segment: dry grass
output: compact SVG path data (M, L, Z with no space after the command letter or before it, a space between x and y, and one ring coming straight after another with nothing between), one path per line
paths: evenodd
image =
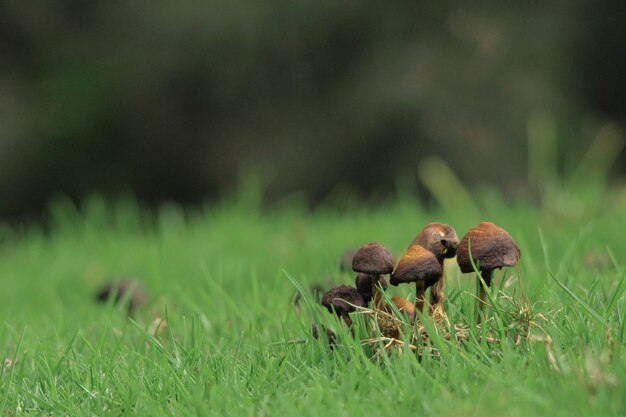
M491 332L495 320L493 316L481 324L477 324L472 328L470 324L463 322L451 323L442 307L435 309L430 317L424 317L430 325L426 326L420 318L412 324L403 313L396 311L388 305L380 309L365 308L350 304L364 317L369 329L370 338L361 339L361 344L365 346L372 346L373 359L383 353L390 354L396 352L401 354L408 349L420 357L426 348L432 353L436 351L430 342L431 337L437 337L448 342L454 339L459 346L471 341L478 343L496 344L501 343L501 339L493 336ZM516 348L523 344L540 342L545 344L548 357L552 366L558 370L551 347L552 342L550 337L541 325L548 320L545 315L532 310L527 300L518 300L501 292L497 298L500 317L508 324L503 333L504 337L512 339ZM487 327L490 332L486 335L482 334L482 327ZM494 306L487 304L487 308L493 311ZM427 326L436 334L428 333ZM537 329L538 333L532 332Z

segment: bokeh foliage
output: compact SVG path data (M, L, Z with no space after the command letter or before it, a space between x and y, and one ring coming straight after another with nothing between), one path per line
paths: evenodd
M548 112L555 122L561 164L574 163L607 119L624 123L623 67L623 30L617 1L604 2L602 8L585 1L511 2L393 2L274 1L140 1L87 3L69 0L5 1L0 4L0 188L0 216L38 209L57 191L77 198L93 190L113 195L130 188L142 199L196 201L220 195L232 188L241 169L258 169L267 177L269 197L303 189L316 200L331 192L339 181L367 195L375 191L385 192L404 178L413 178L418 164L431 154L445 159L468 185L488 181L514 194L525 182L527 124L535 112Z

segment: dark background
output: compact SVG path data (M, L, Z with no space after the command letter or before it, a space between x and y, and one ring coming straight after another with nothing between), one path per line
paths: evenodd
M556 124L559 171L568 172L582 156L602 126L609 122L623 129L626 119L626 28L623 1L478 1L470 2L247 0L174 2L158 0L89 3L81 0L0 1L0 218L13 219L38 215L50 198L61 193L78 200L96 191L112 198L124 192L134 192L143 202L154 204L167 199L190 203L216 199L230 192L245 173L258 172L264 179L267 201L301 190L313 204L328 196L339 185L365 197L393 192L405 179L416 184L417 167L427 156L438 156L448 163L466 185L493 184L509 195L524 191L528 177L527 126L534 113L545 115ZM612 174L624 174L626 160L622 154Z

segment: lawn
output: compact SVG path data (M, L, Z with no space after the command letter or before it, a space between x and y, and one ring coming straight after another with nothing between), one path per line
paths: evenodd
M626 317L625 249L626 201L624 190L593 186L541 196L535 204L520 200L506 201L491 190L481 191L467 207L448 199L430 207L402 193L386 201L366 202L337 197L309 210L295 197L262 209L256 192L245 191L223 203L184 211L172 204L151 212L139 208L132 198L110 204L95 196L78 207L62 200L52 205L46 226L29 225L0 229L0 368L0 408L5 416L29 415L108 416L135 415L282 416L436 415L441 416L626 415L626 353L623 348ZM371 337L366 318L356 316L356 340L306 292L300 313L292 305L296 288L318 283L327 288L342 283L353 283L355 274L339 271L338 262L345 250L374 240L382 243L398 257L424 225L435 220L453 225L460 236L483 219L497 223L511 234L521 249L520 267L494 272L496 306L487 327L472 329L476 288L475 274L461 275L454 260L446 261L447 291L446 309L452 322L470 327L467 340L459 345L433 333L420 358L406 350L372 358L375 345L362 346L359 340ZM96 289L113 277L134 277L144 283L151 296L149 304L129 318L123 306L93 302ZM309 335L313 320L337 330L339 345L334 350ZM413 287L390 287L389 294L410 297ZM525 299L519 292L521 278Z

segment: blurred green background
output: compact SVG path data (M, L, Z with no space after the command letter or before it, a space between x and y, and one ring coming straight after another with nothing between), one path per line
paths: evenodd
M259 172L263 181L267 201L300 191L311 204L346 190L361 197L385 196L401 187L427 196L439 174L455 173L465 186L496 185L506 196L533 195L533 183L575 172L586 158L610 178L619 178L626 170L622 134L626 120L626 30L623 1L611 0L600 3L588 1L469 2L367 1L165 1L87 2L72 0L6 1L0 2L0 218L11 219L37 216L48 201L60 193L77 200L95 192L112 197L131 191L143 202L154 204L167 200L195 203L229 194L241 176Z

